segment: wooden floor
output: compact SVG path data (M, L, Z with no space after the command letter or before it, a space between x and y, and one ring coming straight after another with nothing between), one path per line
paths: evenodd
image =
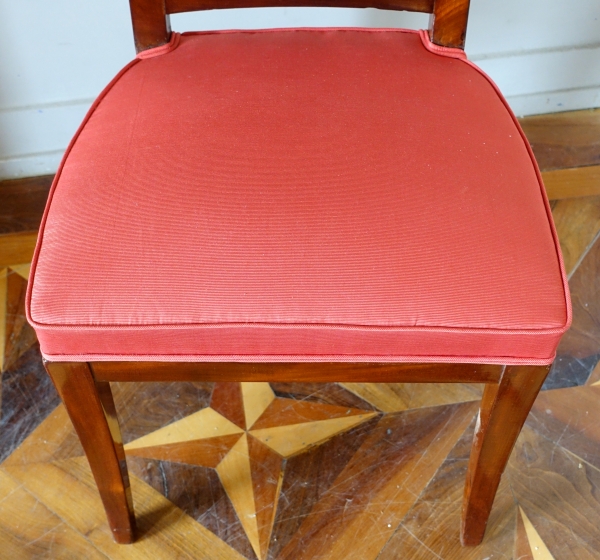
M501 484L483 545L475 548L461 548L458 535L461 497L481 386L388 384L214 384L207 383L113 384L122 424L141 538L132 546L114 544L87 463L62 405L43 370L35 336L23 318L24 294L35 236L49 182L48 178L0 183L0 365L2 369L0 427L0 558L270 559L387 560L398 559L549 560L600 558L600 143L600 111L583 111L525 119L523 123L544 171L568 271L574 306L573 326L560 345L559 356L518 441Z

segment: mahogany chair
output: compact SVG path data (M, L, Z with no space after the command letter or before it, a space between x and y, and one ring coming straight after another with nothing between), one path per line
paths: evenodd
M461 538L464 545L480 544L500 478L517 437L551 365L558 342L570 323L569 295L557 238L537 164L518 124L495 84L466 59L463 51L469 0L130 0L138 57L119 73L94 104L69 147L52 187L35 254L27 300L28 318L36 330L47 367L85 449L116 541L126 544L134 540L134 516L125 458L109 382L116 381L485 382L465 488ZM215 32L172 34L168 14L186 11L251 6L348 6L431 12L429 32L383 29L309 29Z

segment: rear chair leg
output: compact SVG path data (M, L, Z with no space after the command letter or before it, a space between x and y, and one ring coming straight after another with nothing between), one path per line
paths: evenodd
M514 445L536 397L549 371L550 366L506 366L498 384L487 384L484 391L474 437L468 470L463 503L461 534L462 545L472 546L480 544L484 535L489 515L500 480Z
M133 505L121 435L109 382L96 382L87 363L71 363L45 362L45 366L59 393L82 444L98 487L99 491L115 541L122 544L132 543L134 539L135 523Z

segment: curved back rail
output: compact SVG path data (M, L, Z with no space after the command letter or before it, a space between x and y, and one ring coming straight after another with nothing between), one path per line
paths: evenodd
M430 34L433 42L444 47L464 48L469 6L470 0L130 0L130 4L136 49L139 52L165 44L170 40L170 28L169 15L176 13L216 9L261 7L331 7L376 8L430 13Z

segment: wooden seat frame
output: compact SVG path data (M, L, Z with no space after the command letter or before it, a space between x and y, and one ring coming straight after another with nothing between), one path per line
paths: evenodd
M462 545L477 545L482 541L495 494L513 446L551 366L507 366L471 364L307 363L266 363L80 362L46 362L45 366L56 386L83 446L97 484L115 540L120 543L132 543L135 537L135 518L122 439L109 382L211 381L230 382L256 381L275 382L310 382L485 383L465 485L461 531ZM265 6L314 6L369 7L430 13L430 35L433 42L446 47L463 48L470 0L130 0L136 48L138 52L167 43L170 38L169 13L222 8Z

